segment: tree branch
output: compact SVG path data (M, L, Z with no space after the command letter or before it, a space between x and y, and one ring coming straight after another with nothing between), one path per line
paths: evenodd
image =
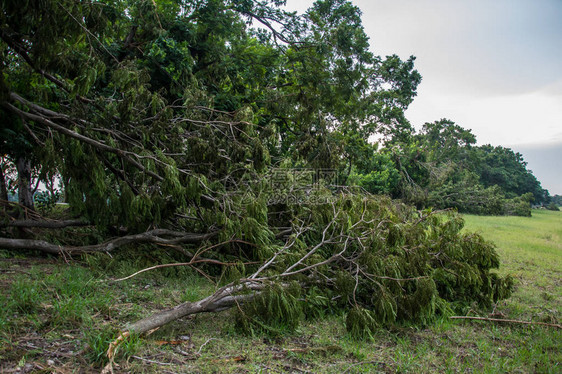
M62 134L72 137L96 148L100 150L116 154L124 159L138 169L159 181L163 181L165 179L157 174L149 170L140 163L128 156L135 154L133 153L109 146L101 142L78 133L56 123L44 117L23 111L9 103L5 102L1 104L9 110L23 117L36 122L36 123L40 123ZM17 100L18 95L11 93L10 97ZM27 106L32 103L26 103Z
M73 226L73 227L80 226L87 226L91 223L80 219L76 220L64 220L60 221L56 220L51 221L47 220L19 220L13 221L6 223L0 223L0 227L14 227L37 228L42 228L55 229L68 227Z
M175 244L183 244L188 243L195 244L209 239L217 234L214 232L204 234L179 232L163 229L156 229L139 234L123 236L100 244L84 246L63 246L50 243L42 240L0 238L0 247L10 249L32 249L54 254L77 253L110 252L125 245L136 243ZM172 236L168 239L162 236Z
M26 49L20 44L16 41L7 33L5 28L0 28L0 38L11 48L19 55L24 59L31 68L44 77L65 91L69 93L69 89L66 86L66 84L52 75L48 73L41 69L37 68L35 64L31 59Z

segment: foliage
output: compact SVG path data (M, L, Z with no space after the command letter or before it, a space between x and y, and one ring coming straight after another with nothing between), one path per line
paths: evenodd
M243 305L238 324L247 331L277 331L296 328L305 310L320 316L331 309L348 314L348 329L357 336L360 329L411 321L426 323L452 308L489 307L493 301L509 295L512 283L490 271L500 265L493 246L477 235L461 234L462 219L454 214L441 215L330 184L319 172L328 170L375 193L387 193L401 189L407 200L427 206L437 202L461 183L468 189L474 173L456 174L445 159L466 160L474 140L470 133L445 121L426 126L424 134L415 137L403 113L412 101L421 77L414 68L414 56L404 62L394 55L383 58L371 54L358 7L344 0L318 0L302 17L282 10L280 1L116 1L93 2L46 0L23 7L4 1L0 21L1 54L0 113L10 121L9 130L30 147L16 147L7 132L1 132L2 152L15 160L21 150L26 163L31 163L40 180L59 179L72 212L95 226L94 238L102 240L126 234L130 238L156 227L174 238L154 240L179 252L191 265L211 279L219 276L244 286L251 271L263 287L252 302ZM63 297L64 323L79 323L85 306ZM368 141L372 134L384 135L390 150L379 153ZM299 168L317 173L303 189L292 173ZM287 189L267 173L271 165L289 174ZM444 189L428 197L417 192L439 185ZM493 185L482 194L497 199ZM69 244L78 239L69 237L56 244ZM3 235L18 235L5 229ZM275 201L276 193L286 194Z
M426 123L421 131L413 135L409 142L387 145L373 160L386 154L392 155L393 165L379 166L376 170L384 170L387 175L400 174L399 182L393 184L394 188L387 192L421 208L425 207L444 208L455 208L462 212L493 215L530 215L531 202L540 203L548 200L548 191L542 189L540 184L533 174L528 170L521 154L500 146L494 147L489 145L475 146L476 138L471 132L455 124L449 120L444 119L431 123ZM364 173L354 180L356 184L364 185L370 174Z
M526 193L532 193L533 201L539 203L545 201L545 193L540 184L530 171L526 169L527 164L523 159L522 155L514 152L510 149L501 147L494 147L487 145L478 148L474 156L475 166L481 181L484 186L499 185L508 197L520 196Z
M297 272L294 278L302 287L270 288L254 301L243 306L238 322L246 331L256 329L274 330L279 324L279 318L284 315L285 327L288 315L294 329L308 298L309 283L316 285L316 295L332 301L332 307L347 314L348 330L357 337L365 337L377 327L410 321L427 323L453 309L460 313L471 308L488 308L496 301L510 295L513 283L509 277L503 278L490 270L499 267L499 260L492 244L476 234L460 234L464 220L452 213L446 217L427 211L420 212L401 204L393 203L386 198L363 198L352 195L343 195L335 201L306 211L314 217L307 223L317 228L296 239L291 251L279 253L273 274L286 274L285 269L302 257L307 261L299 260L300 268L318 267L321 277L315 276L316 272L304 277L308 272ZM328 235L331 239L327 245L314 250ZM345 233L339 237L329 233ZM330 211L337 212L335 216L326 213Z
M560 195L555 195L551 197L551 202L559 206L562 206L562 196Z
M52 210L57 202L59 202L61 197L61 192L57 190L52 192L46 191L41 191L36 193L34 197L36 204L37 208L44 212L47 212Z
M276 336L284 331L293 331L298 325L303 316L303 303L298 300L301 293L300 287L298 283L294 283L287 287L274 284L269 287L263 292L252 302L238 311L236 318L238 327L243 331L247 333L265 332Z
M557 211L562 205L562 196L558 195L553 195L555 196L551 196L549 200L546 203L548 204L545 204L547 209L550 210Z
M374 147L367 156L361 159L351 171L347 182L351 185L357 185L369 192L375 194L382 194L389 195L394 193L398 188L400 180L400 174L393 161L392 156L388 153L377 152Z

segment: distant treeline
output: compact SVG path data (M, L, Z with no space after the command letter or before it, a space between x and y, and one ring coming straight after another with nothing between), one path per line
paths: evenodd
M421 208L432 207L440 209L445 208L456 208L461 212L498 215L520 215L529 216L531 212L531 205L546 205L552 201L560 204L560 197L551 197L527 166L521 154L504 147L487 145L476 146L476 136L469 131L449 120L443 119L432 123L426 123L420 131L400 141L392 140L380 149L372 148L370 154L352 167L349 176L349 182L361 186L371 193L388 194L395 198L400 198Z
M550 202L548 205L548 209L555 210L559 210L559 207L562 207L562 196L560 195L555 195L550 197Z

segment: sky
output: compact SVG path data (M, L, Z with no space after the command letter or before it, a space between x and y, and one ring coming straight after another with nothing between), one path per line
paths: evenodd
M383 56L396 54L405 59L412 55L416 56L416 68L424 78L418 88L418 95L406 113L413 126L419 129L423 123L448 118L464 128L471 129L480 144L500 145L521 153L528 163L528 167L551 194L562 194L562 0L352 0L361 9L364 28L369 37L372 53ZM313 0L287 0L287 9L303 12L312 5Z

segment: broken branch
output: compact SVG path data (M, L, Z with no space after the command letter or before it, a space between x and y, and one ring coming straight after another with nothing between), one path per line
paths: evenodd
M204 234L179 232L163 229L156 229L139 234L129 235L117 238L100 244L83 246L64 246L53 244L43 240L25 239L13 239L0 237L0 247L8 249L32 249L54 254L75 253L109 252L125 245L137 243L174 244L190 243L195 244L212 238L216 233L213 232ZM173 236L168 239L162 236Z

